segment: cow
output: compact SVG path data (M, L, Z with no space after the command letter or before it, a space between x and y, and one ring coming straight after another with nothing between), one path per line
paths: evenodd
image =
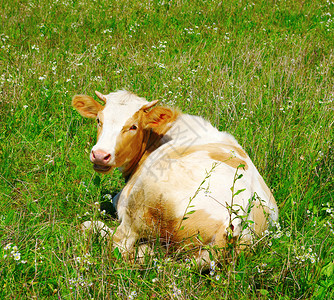
M93 227L102 233L111 235L112 248L118 248L122 256L129 258L135 251L138 241L148 241L157 236L162 244L173 251L179 251L185 249L194 256L199 265L205 265L210 261L207 246L225 247L233 240L245 245L251 243L255 236L259 236L268 228L269 224L278 221L278 208L272 193L247 154L231 134L219 131L203 118L183 113L178 109L157 105L159 100L149 101L125 90L121 90L105 95L95 92L104 105L86 95L75 95L72 100L73 107L84 117L96 119L97 125L97 142L89 153L94 170L103 174L109 174L115 168L119 168L125 179L126 184L119 194L114 197L113 201L120 224L116 230L112 230L101 222L84 222L83 228L88 229Z

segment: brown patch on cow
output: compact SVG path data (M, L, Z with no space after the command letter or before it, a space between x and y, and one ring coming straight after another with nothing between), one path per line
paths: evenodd
M268 207L263 205L260 201L256 201L253 207L251 212L253 221L254 221L254 227L255 233L259 235L268 228L268 223L269 209Z
M123 176L128 179L144 162L151 152L158 148L160 144L161 137L170 129L172 121L173 123L180 114L178 111L163 107L156 107L148 111L142 109L135 113L125 124L120 134L117 139L115 152L116 162L117 166L121 166L123 162L127 160L129 161L123 170ZM131 128L134 124L138 129L131 131Z
M123 173L125 177L132 173L133 169L137 168L138 163L142 157L147 147L148 140L150 136L149 130L143 128L142 119L143 112L140 110L129 119L126 122L117 138L115 150L116 165L121 167L126 160L129 161L125 167ZM136 129L131 129L134 125Z
M243 169L247 170L248 168L247 162L237 157L230 152L224 152L222 148L226 148L227 146L233 150L238 148L233 146L223 144L215 143L211 143L204 145L198 145L187 147L179 147L174 149L166 154L166 158L173 159L178 159L187 156L196 152L203 151L207 152L210 158L214 160L219 161L231 166L231 167L236 168L240 165L244 165ZM247 157L246 153L243 154ZM239 150L240 152L240 147Z
M170 203L164 202L158 200L153 207L146 207L143 222L148 226L153 237L159 236L162 241L175 249L180 247L190 249L194 247L206 245L215 245L222 247L226 245L226 229L222 222L211 217L209 213L202 209L197 210L191 214L187 214L182 218L174 216L174 209Z
M247 153L240 147L229 145L225 145L224 143L224 147L227 146L225 147L229 148L239 154L241 157L246 158L248 157Z
M148 233L151 237L156 238L157 236L165 242L170 242L178 227L179 221L175 214L175 209L170 202L164 201L163 195L160 195L154 202L148 203L148 205L144 207L144 211L143 218L142 222L149 228Z
M248 166L246 162L236 157L231 156L231 154L230 153L226 153L221 151L222 152L209 152L209 156L214 160L222 162L234 168L238 168L241 165L245 166L242 168L246 170L248 169Z
M142 154L145 150L147 141L143 138L148 135L147 131L140 130L140 127L136 130L130 130L130 126L129 128L123 128L123 129L117 138L116 142L115 153L116 167L123 166L124 162L127 161L130 163L130 166L137 164Z
M176 242L180 242L189 244L197 246L204 245L216 245L222 247L226 245L227 237L226 227L223 225L222 221L212 218L211 215L202 209L198 209L200 210L195 210L195 212L189 215L186 214L183 220L180 221L180 226L173 239Z

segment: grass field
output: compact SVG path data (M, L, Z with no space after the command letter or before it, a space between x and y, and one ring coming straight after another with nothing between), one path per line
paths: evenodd
M167 1L20 0L0 1L0 299L310 299L334 299L334 214L333 187L334 55L334 2L328 1ZM75 227L85 220L99 219L115 226L114 221L100 213L98 205L125 184L117 171L111 176L102 176L94 172L89 161L89 152L95 141L95 126L93 121L85 120L70 106L72 95L85 93L91 95L97 90L105 94L124 87L150 100L160 99L163 104L177 106L185 112L203 116L218 128L232 133L246 150L272 190L280 208L280 223L232 263L217 264L210 274L199 274L189 260L174 260L157 249L156 257L147 259L143 265L131 265L109 251L106 242L98 236L90 236L88 241Z

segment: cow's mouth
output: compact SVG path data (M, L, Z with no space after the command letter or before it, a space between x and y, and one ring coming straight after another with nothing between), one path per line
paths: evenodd
M105 173L109 172L111 170L111 166L107 166L95 164L93 166L94 170L98 172Z

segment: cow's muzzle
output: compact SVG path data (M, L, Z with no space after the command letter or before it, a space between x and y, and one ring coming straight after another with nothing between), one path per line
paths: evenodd
M111 154L106 152L102 150L92 150L90 155L90 159L91 161L94 165L94 170L98 172L106 172L110 171L111 167L110 165L111 159L112 158Z

